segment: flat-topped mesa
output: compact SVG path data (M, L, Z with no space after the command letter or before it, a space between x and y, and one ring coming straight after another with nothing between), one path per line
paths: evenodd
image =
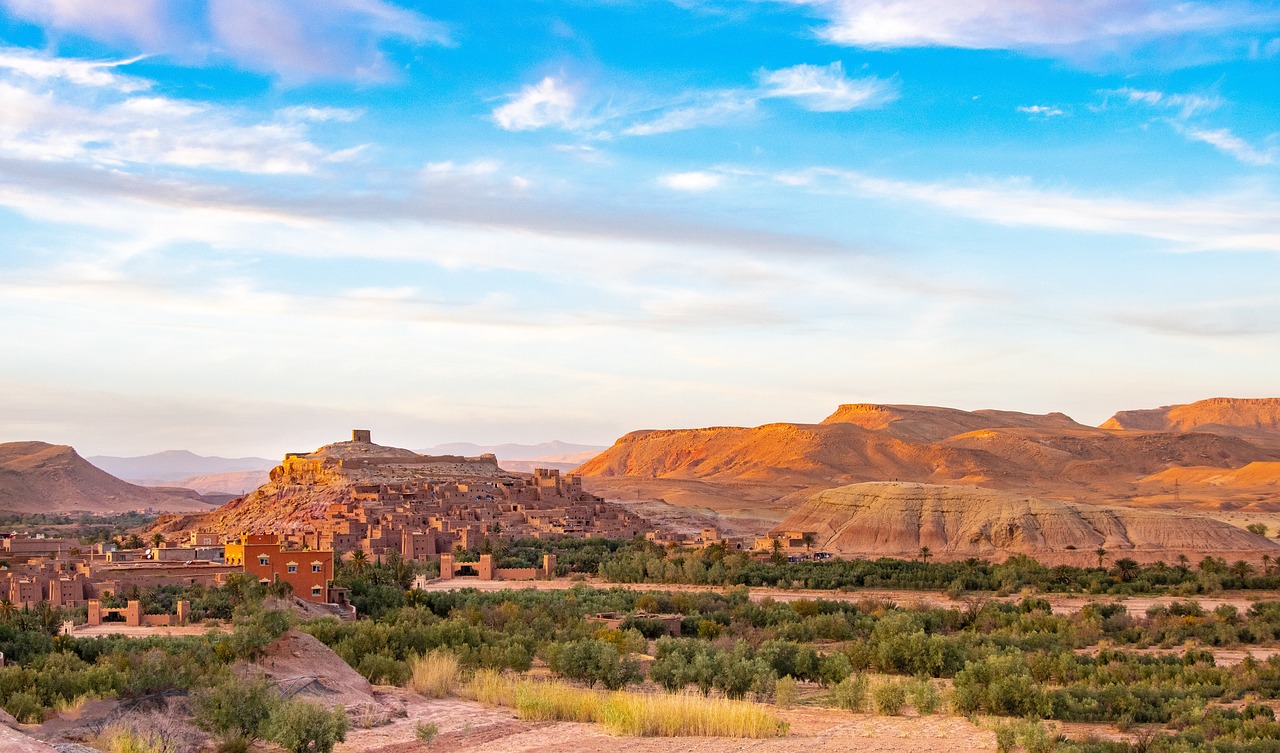
M857 403L840 405L835 412L822 421L823 424L850 424L910 440L936 442L957 435L979 430L1014 428L1024 429L1083 430L1091 429L1058 412L1046 414L1031 414L1014 411L990 410L968 411L944 407L911 405L889 405Z

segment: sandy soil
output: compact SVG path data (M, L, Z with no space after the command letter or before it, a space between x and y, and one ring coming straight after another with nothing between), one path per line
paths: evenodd
M522 722L510 710L489 708L476 703L454 699L428 700L398 689L379 688L379 695L401 702L409 715L383 727L351 731L337 753L408 753L425 749L415 740L414 729L419 721L436 723L440 731L430 751L484 751L488 753L550 753L569 750L579 753L612 753L637 751L650 753L756 751L792 751L894 753L955 753L994 750L994 735L959 717L880 717L822 709L794 709L777 712L791 724L791 736L772 740L748 740L724 738L614 738L593 724Z
M869 599L890 601L898 605L951 608L965 608L974 599L1014 602L1022 600L1020 595L1002 597L976 595L956 600L941 592L876 589L863 589L848 592L802 589L751 588L750 597L754 602L769 599L786 602L810 599L855 602ZM615 584L593 578L578 582L565 579L530 581L485 581L466 579L418 581L415 586L428 591L445 591L461 588L473 588L484 591L535 589L540 590L565 590L581 584L597 588L620 588L643 591L699 592L723 592L729 589L719 587L672 584ZM1136 597L1084 596L1050 594L1038 594L1050 601L1056 614L1074 614L1088 604L1099 602L1121 602L1133 616L1143 616L1151 606L1189 600L1187 597L1158 596ZM1280 591L1250 591L1246 592L1227 592L1217 597L1193 597L1204 609L1211 610L1222 604L1233 605L1243 613L1256 601L1280 599Z
M204 624L173 626L144 626L132 627L126 626L122 623L107 623L102 625L92 627L85 625L75 627L71 633L76 637L90 637L116 635L131 637L178 636L203 635L211 631L220 632L227 632L226 628L220 625L212 624Z

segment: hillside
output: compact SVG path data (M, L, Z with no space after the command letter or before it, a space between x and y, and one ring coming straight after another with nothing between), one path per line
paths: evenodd
M201 511L210 509L195 493L188 490L162 491L129 484L92 465L78 455L72 447L31 441L0 444L0 512L17 513L85 511L95 513L112 513L145 509L169 512Z
M1219 521L1170 512L1074 504L967 486L896 483L863 483L818 492L786 518L776 530L815 533L814 548L844 556L916 556L923 546L939 559L987 558L1000 560L1015 554L1031 555L1045 561L1081 564L1095 561L1094 549L1104 548L1112 559L1127 556L1143 561L1172 561L1179 553L1195 559L1210 554L1232 558L1280 554L1280 544Z
M225 531L260 532L264 531L283 532L312 531L323 522L328 505L350 502L357 485L398 484L445 480L513 480L516 476L500 468L492 454L471 458L450 455L426 456L407 449L384 446L365 441L346 441L325 445L311 453L292 454L270 471L268 481L248 494L234 499L208 514L180 516L158 520L155 530L165 533L176 533L200 526Z
M892 480L937 484L964 484L1025 493L1046 498L1122 504L1144 492L1143 480L1172 468L1195 467L1226 470L1280 460L1280 443L1261 445L1230 433L1106 429L1082 425L1059 413L1037 415L1006 411L968 411L924 406L845 404L819 424L776 423L753 427L633 431L578 469L587 488L596 494L621 499L662 498L674 504L705 507L722 514L778 520L810 492L853 483ZM1216 492L1208 487L1199 501L1212 501Z
M1280 449L1280 398L1239 399L1235 398L1212 398L1188 404L1168 406L1154 409L1121 411L1100 426L1105 429L1121 431L1197 432L1203 432L1238 437L1254 443Z

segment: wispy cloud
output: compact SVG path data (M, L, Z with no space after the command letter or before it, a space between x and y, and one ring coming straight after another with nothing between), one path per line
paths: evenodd
M537 84L523 87L518 93L511 95L507 103L493 110L493 119L503 130L514 131L533 130L548 127L554 127L571 130L583 123L577 116L578 96L561 81L548 75Z
M897 82L873 76L850 78L840 61L824 66L803 64L776 70L762 70L757 73L758 85L750 88L732 88L687 92L653 104L625 106L612 102L607 106L584 105L579 89L556 77L547 77L508 96L508 102L492 110L492 118L502 129L514 131L554 128L572 131L594 130L598 136L652 136L704 127L736 124L758 115L760 101L767 99L788 99L813 112L839 112L880 107L899 97Z
M328 151L308 139L307 121L358 117L353 111L298 108L282 110L276 119L262 120L227 106L136 93L151 86L145 80L120 78L94 61L52 58L7 49L0 52L0 156L36 160L73 160L114 167L130 164L225 170L269 174L313 172L321 163L353 158L359 150Z
M1062 109L1056 106L1044 105L1032 105L1028 106L1020 106L1016 108L1018 112L1027 114L1033 118L1045 119L1063 116L1066 114Z
M117 61L97 61L50 57L22 48L0 48L0 70L5 70L26 78L47 82L62 80L80 86L109 88L124 92L136 92L150 88L150 82L142 79L120 74L115 69L138 62L140 57Z
M1125 87L1099 92L1106 97L1116 96L1131 104L1138 104L1161 109L1177 111L1178 117L1184 119L1219 109L1223 104L1222 98L1216 94L1194 93L1168 93L1158 90L1148 90Z
M1038 188L1022 180L997 180L958 182L927 182L895 180L853 171L830 168L813 168L775 176L780 184L815 190L844 192L914 203L997 224L1143 237L1173 243L1172 250L1185 251L1231 250L1280 252L1280 197L1265 193L1230 196L1185 197L1146 202L1119 196L1089 196Z
M621 131L624 135L637 136L649 136L687 130L702 127L738 123L753 116L757 109L757 98L746 92L730 90L696 95L694 103L670 107L654 118L625 127Z
M872 76L852 79L846 75L841 62L837 61L825 67L805 64L760 73L762 96L794 99L807 109L819 112L832 112L879 107L898 98L898 89L896 83Z
M387 62L381 45L389 39L417 44L452 44L448 30L443 24L383 0L309 0L305 4L284 0L207 0L202 9L163 0L0 0L0 5L15 16L50 29L122 45L140 52L167 55L188 62L229 60L245 69L277 75L287 80L327 79L384 80L394 76L394 67Z
M663 185L673 190L689 192L700 192L717 188L723 184L725 178L722 174L703 171L694 171L692 172L672 173L660 177L659 181Z
M1163 38L1239 30L1275 28L1280 22L1280 14L1273 6L1243 2L1222 3L1194 2L1167 3L1160 0L978 0L957 3L952 0L777 0L809 7L828 21L819 31L822 37L839 44L868 48L946 47L973 49L1001 49L1069 54L1087 48L1105 52Z
M1190 140L1206 143L1244 163L1257 166L1267 166L1277 164L1277 148L1258 149L1226 128L1212 129L1186 128L1181 130Z
M1224 102L1217 94L1177 93L1166 93L1162 91L1127 88L1101 91L1105 97L1117 96L1127 103L1172 112L1170 116L1158 118L1170 126L1177 133L1194 142L1207 144L1242 163L1254 166L1268 166L1276 164L1280 154L1276 147L1257 147L1236 134L1229 128L1205 125L1203 115L1214 112L1223 106Z

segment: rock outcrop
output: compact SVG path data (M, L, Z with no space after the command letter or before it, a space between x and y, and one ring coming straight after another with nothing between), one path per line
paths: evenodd
M1102 428L1123 431L1201 432L1238 437L1260 445L1280 448L1280 398L1241 399L1237 398L1212 398L1188 404L1168 406L1154 409L1125 411L1119 412L1102 424Z
M148 509L171 512L206 510L211 509L195 492L185 489L165 491L129 484L88 463L72 447L33 441L0 444L0 513L64 513L73 512L112 513Z
M722 514L778 520L811 492L852 483L890 480L937 484L965 484L1028 494L1040 498L1124 505L1146 495L1138 505L1212 507L1216 499L1214 488L1200 485L1200 497L1184 500L1179 495L1153 496L1149 479L1170 469L1191 467L1229 471L1254 464L1280 461L1280 433L1269 429L1270 401L1204 401L1196 411L1166 411L1175 419L1142 417L1129 422L1137 428L1118 428L1119 418L1104 427L1085 426L1058 412L1040 415L994 410L969 411L925 406L845 404L819 424L774 423L752 428L729 427L631 432L577 470L589 492L621 499L662 498L674 504L707 507ZM1230 424L1231 430L1205 430ZM1144 429L1159 423L1163 430Z
M827 490L815 494L777 526L778 531L815 532L814 548L844 556L916 556L924 546L941 559L987 558L999 560L1018 553L1043 559L1089 560L1097 548L1104 548L1113 557L1132 556L1139 560L1162 559L1170 561L1179 554L1202 556L1209 554L1238 557L1280 553L1279 543L1216 520L1170 512L1067 503L1024 495L966 486L901 483L861 483Z

